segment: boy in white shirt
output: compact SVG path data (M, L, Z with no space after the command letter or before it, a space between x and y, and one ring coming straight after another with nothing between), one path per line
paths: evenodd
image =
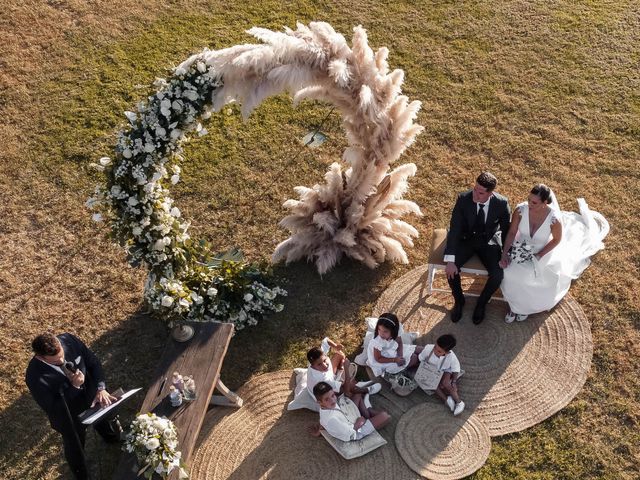
M320 382L314 388L314 395L320 407L320 426L315 426L310 433L316 436L320 434L320 428L324 428L330 435L340 440L347 442L361 439L386 425L391 417L387 412L366 408L361 394L355 394L349 399L343 395L338 398L331 385L325 382ZM354 420L347 410L349 401L354 403L361 415Z
M349 398L352 393L370 394L374 394L380 391L381 387L380 383L375 383L365 388L357 386L354 380L349 375L349 362L342 350L342 345L334 342L327 337L323 341L320 348L316 347L311 348L307 353L307 359L309 363L309 367L307 370L307 388L312 396L314 387L320 382L326 382L338 393L345 393ZM344 370L344 382L335 379L339 370ZM336 350L330 360L327 355L330 348Z
M464 410L465 406L458 393L457 382L461 370L460 363L452 349L456 346L456 340L454 336L450 334L446 334L441 336L436 340L436 344L430 344L426 345L418 357L421 362L426 362L437 367L443 374L435 393L450 409L456 417Z

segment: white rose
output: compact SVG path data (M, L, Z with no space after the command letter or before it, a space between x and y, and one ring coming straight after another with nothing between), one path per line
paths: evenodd
M170 212L170 213L172 216L177 218L181 216L181 213L178 207L173 207Z
M188 90L184 92L183 96L189 100L194 101L198 100L199 96L199 95L196 91L192 90Z
M143 150L147 153L152 153L155 149L155 145L152 143L146 143Z
M200 61L198 61L196 65L197 69L199 72L204 73L207 69L207 67L205 63Z
M202 297L195 292L191 292L191 294L190 295L194 302L199 305L203 303L203 297Z
M163 307L169 307L173 304L174 300L174 298L170 296L167 295L163 296L163 297L161 302Z
M111 164L112 162L110 158L108 157L103 157L99 159L99 161L100 165L105 166L107 166Z
M170 134L171 139L175 140L181 137L182 136L182 132L181 130L176 128L177 129L172 130Z
M249 302L253 299L253 295L249 293L248 293L244 295L244 300L247 302Z
M133 206L137 205L139 202L137 198L132 196L128 198L128 205Z
M218 292L219 291L215 288L211 287L207 290L207 295L211 297L216 296Z
M187 73L185 69L183 67L179 67L175 69L175 75L180 76L181 76Z
M183 298L182 297L179 301L179 305L185 308L188 308L190 305L189 301Z
M135 236L140 236L142 232L142 229L138 226L132 228L132 234Z
M166 131L163 127L159 126L157 126L155 130L156 135L157 137L161 137L165 136L166 132Z
M154 250L161 251L164 249L165 245L162 239L159 239L154 242L152 249Z
M153 450L157 449L160 445L160 443L158 439L156 438L151 438L145 442L145 447L149 450Z
M132 157L132 153L130 149L129 148L125 148L122 153L123 157L128 159Z
M177 174L175 174L171 176L171 183L174 185L178 183L180 179L180 176Z

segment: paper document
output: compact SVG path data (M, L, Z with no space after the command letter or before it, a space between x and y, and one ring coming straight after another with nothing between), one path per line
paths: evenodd
M108 406L103 408L97 407L92 408L87 410L78 416L82 423L86 425L90 425L97 421L105 415L117 408L123 402L128 398L134 394L141 390L141 388L137 388L128 391L123 394L117 401Z

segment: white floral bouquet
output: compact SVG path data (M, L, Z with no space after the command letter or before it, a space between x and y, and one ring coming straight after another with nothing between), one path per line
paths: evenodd
M525 241L515 241L509 251L509 255L512 261L519 263L524 263L529 261L533 261L534 256L532 246Z
M176 428L173 422L163 417L159 417L152 413L138 415L131 425L130 431L127 435L123 447L125 451L135 454L141 467L137 475L144 474L145 478L150 479L155 473L166 479L174 469L179 468L179 479L187 479L188 475L181 462L181 452L177 450L178 444Z

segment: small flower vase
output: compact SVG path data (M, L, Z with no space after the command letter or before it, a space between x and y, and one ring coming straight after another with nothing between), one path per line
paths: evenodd
M183 377L184 382L183 393L185 401L192 401L196 399L197 395L195 382L193 378L188 376Z
M183 398L181 392L178 390L173 386L172 385L169 389L170 391L169 396L170 402L173 407L177 407L181 405L182 403Z

